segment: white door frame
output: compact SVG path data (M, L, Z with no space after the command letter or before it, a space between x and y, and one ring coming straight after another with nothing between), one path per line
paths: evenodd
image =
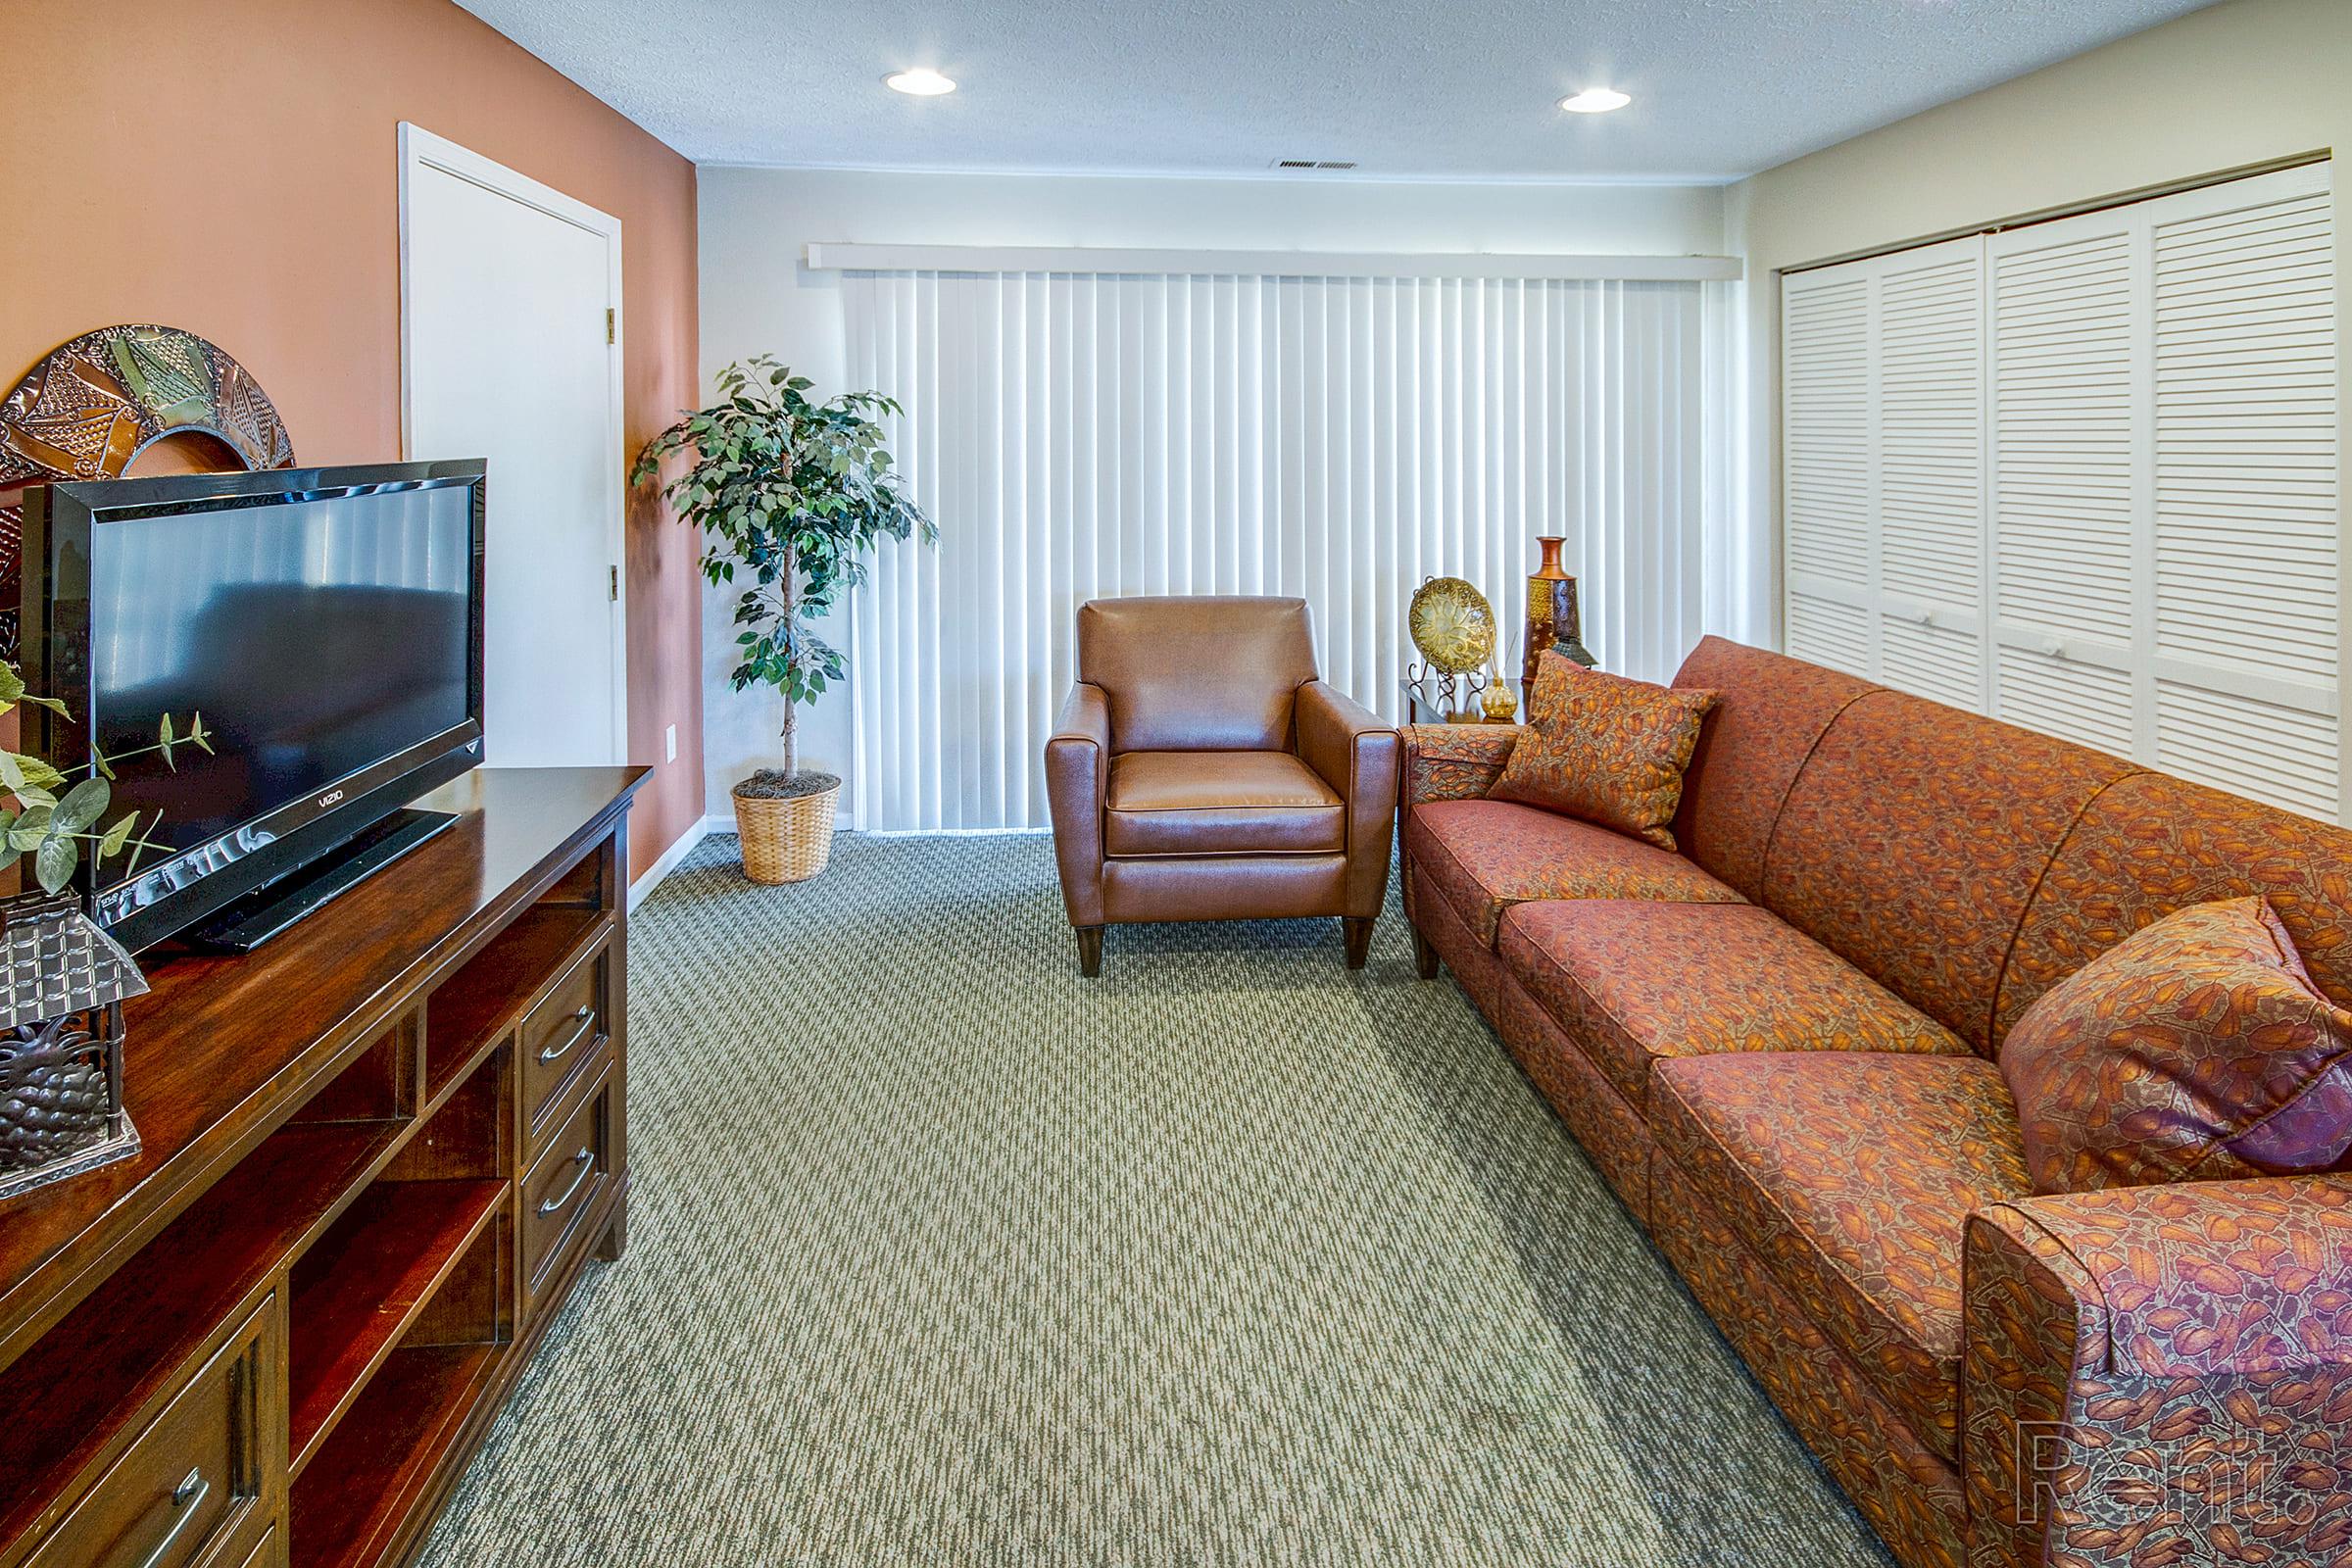
M410 259L412 182L417 172L431 168L594 234L605 240L611 335L607 360L613 460L607 474L607 554L612 572L612 636L614 764L628 761L627 699L624 454L622 241L621 220L410 122L399 122L399 246L401 280L401 443L404 458L412 457L414 385L410 371L416 325ZM494 474L489 493L496 495Z

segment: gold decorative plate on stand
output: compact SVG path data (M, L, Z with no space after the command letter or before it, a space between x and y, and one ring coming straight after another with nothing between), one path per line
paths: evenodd
M1495 623L1490 602L1471 583L1456 577L1432 577L1415 592L1408 607L1408 630L1417 649L1431 666L1449 675L1483 669L1494 655Z

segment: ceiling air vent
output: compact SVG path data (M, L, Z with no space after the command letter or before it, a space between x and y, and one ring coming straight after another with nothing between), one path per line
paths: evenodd
M1298 159L1280 159L1273 162L1270 167L1278 171L1344 171L1356 169L1356 161Z

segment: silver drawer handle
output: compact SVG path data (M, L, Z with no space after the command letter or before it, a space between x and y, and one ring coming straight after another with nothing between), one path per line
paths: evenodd
M209 1495L210 1484L198 1468L192 1468L172 1494L172 1506L176 1516L171 1528L143 1561L141 1568L158 1568L167 1558L184 1532L197 1516L202 1503Z
M538 1206L538 1213L543 1216L553 1214L567 1206L593 1171L594 1152L590 1148L583 1147L572 1157L572 1162L580 1168L562 1195L543 1200Z
M582 1005L573 1016L579 1027L560 1046L543 1046L537 1054L538 1061L543 1064L553 1063L567 1054L592 1032L594 1023L594 1007L592 1004Z

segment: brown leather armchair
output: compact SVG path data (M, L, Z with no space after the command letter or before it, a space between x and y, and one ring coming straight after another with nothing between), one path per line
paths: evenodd
M1317 677L1308 606L1297 597L1143 597L1087 602L1078 612L1078 674L1044 758L1061 884L1085 976L1099 974L1103 927L1110 923L1334 915L1342 917L1348 967L1362 967L1388 881L1399 755L1396 730Z

